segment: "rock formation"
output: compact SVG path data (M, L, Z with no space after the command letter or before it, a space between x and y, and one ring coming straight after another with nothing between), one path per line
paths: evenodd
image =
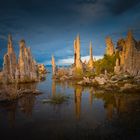
M82 70L83 69L83 65L81 60L80 49L80 36L78 35L74 41L74 67L77 69L81 69Z
M17 80L21 82L34 81L38 81L38 73L37 64L36 62L32 57L30 48L26 48L26 45L24 40L22 40L19 42L20 50L18 62L17 69Z
M15 54L12 42L12 38L10 34L8 37L8 50L6 54L4 55L3 70L1 73L1 78L4 83L17 83L28 82L39 81L39 73L38 66L36 62L33 58L31 54L31 52L30 48L26 48L26 45L24 40L21 40L19 43L20 49L18 61L17 63L16 58L16 54Z
M91 71L94 67L94 63L92 51L92 42L90 42L90 58L87 65L90 70L91 68Z
M3 71L4 82L9 81L9 82L13 82L15 79L16 64L16 55L14 51L12 40L12 36L10 34L8 37L8 47L7 45L8 50L6 54L4 56Z
M106 55L110 55L110 56L114 54L114 45L111 38L109 37L107 37L106 40Z
M134 76L139 75L140 75L140 43L135 40L133 36L131 31L129 31L126 39L120 39L117 44L118 45L117 49L119 53L119 64L117 61L117 65L120 66L120 72L127 72Z
M46 74L47 72L46 68L45 68L44 64L38 64L38 69L40 76L42 74Z
M56 68L55 59L53 55L52 56L52 72L54 76L56 73Z
M118 74L120 73L120 61L117 57L116 62L116 64L114 68L114 72Z

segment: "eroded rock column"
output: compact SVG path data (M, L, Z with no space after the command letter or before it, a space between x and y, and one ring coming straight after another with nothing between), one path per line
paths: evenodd
M14 51L12 40L12 36L10 34L8 37L8 47L7 45L8 50L6 54L4 55L3 70L3 77L6 83L8 82L10 83L15 81L15 73L17 65L16 64L16 55Z
M18 62L19 76L19 81L22 82L37 81L38 81L38 70L36 62L32 57L30 48L26 48L26 45L24 40L22 40L19 42L20 50Z
M89 69L93 69L94 67L94 63L92 50L92 42L90 42L90 50L89 48L90 52L89 50L90 56L90 58L88 62L88 67Z
M81 69L82 70L83 69L83 65L81 60L80 49L80 36L78 35L76 39L74 41L74 65L76 69Z
M54 76L56 73L56 68L55 59L53 55L52 56L52 72Z
M114 45L111 38L109 37L107 37L106 40L106 55L110 55L110 56L114 54Z

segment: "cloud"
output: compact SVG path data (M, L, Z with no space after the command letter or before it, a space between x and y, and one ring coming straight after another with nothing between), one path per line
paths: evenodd
M56 62L58 66L59 65L70 65L74 63L74 57L72 57L70 58L64 59L60 59ZM81 59L84 63L84 61L88 62L89 58L89 56L85 56L81 57ZM102 58L104 56L95 56L93 57L97 60Z
M140 2L139 0L79 0L76 5L72 6L74 7L73 10L74 10L80 14L81 14L81 15L84 19L87 18L93 18L95 19L91 19L95 21L105 16L107 19L107 16L111 16L109 15L116 16L121 15L123 13L132 9L137 6Z
M140 2L139 0L118 0L114 1L110 0L105 0L107 1L104 1L105 6L108 7L108 8L112 14L116 15L120 15L125 12L133 8L139 4Z
M3 35L0 35L0 39L8 41L7 40L7 36Z
M100 0L93 0L93 1L91 0L87 1L89 0L84 0L80 2L80 5L79 3L75 5L72 6L74 7L71 7L73 11L78 14L80 22L92 22L90 21L98 22L98 20L102 19L100 18L105 18L105 17L107 18L110 14L107 6Z
M86 56L89 51L89 41L92 40L93 42L93 51L95 55L103 55L105 46L104 41L105 35L111 35L115 41L118 36L121 37L120 33L125 34L129 27L136 28L136 23L139 29L140 9L140 0L58 0L33 0L35 1L29 0L22 1L16 0L2 0L0 6L0 34L3 36L0 36L0 46L2 50L7 49L7 44L6 37L4 41L4 36L6 36L10 33L12 33L14 42L14 47L18 48L18 41L22 38L24 38L29 46L31 46L33 54L37 61L41 62L45 60L45 64L50 64L51 55L54 54L56 59L57 63L71 63L71 60L69 60L73 55L73 41L77 33L80 33L81 39L81 52L82 56ZM139 38L139 33L137 29L137 35ZM68 58L66 60L63 58Z
M59 66L66 65L70 65L74 63L74 57L70 57L70 58L63 59L59 59L56 61L56 65ZM81 57L81 59L84 63L85 59L88 63L89 57L89 56L85 56ZM42 63L46 65L51 65L51 61L47 61L49 60L45 61ZM104 57L102 56L94 56L94 59L97 60L101 59Z

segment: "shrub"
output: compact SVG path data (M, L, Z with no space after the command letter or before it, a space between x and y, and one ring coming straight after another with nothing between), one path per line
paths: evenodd
M104 58L97 61L95 63L96 74L99 74L104 73L105 70L107 70L107 72L112 73L114 72L114 67L116 62L116 58L118 58L118 54L116 54L111 56L107 55L104 55Z

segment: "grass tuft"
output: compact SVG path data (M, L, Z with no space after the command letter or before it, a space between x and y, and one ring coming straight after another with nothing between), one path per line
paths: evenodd
M43 103L49 103L54 105L61 104L65 102L67 102L70 97L66 95L62 94L58 94L54 95L50 98L48 100L44 100Z

